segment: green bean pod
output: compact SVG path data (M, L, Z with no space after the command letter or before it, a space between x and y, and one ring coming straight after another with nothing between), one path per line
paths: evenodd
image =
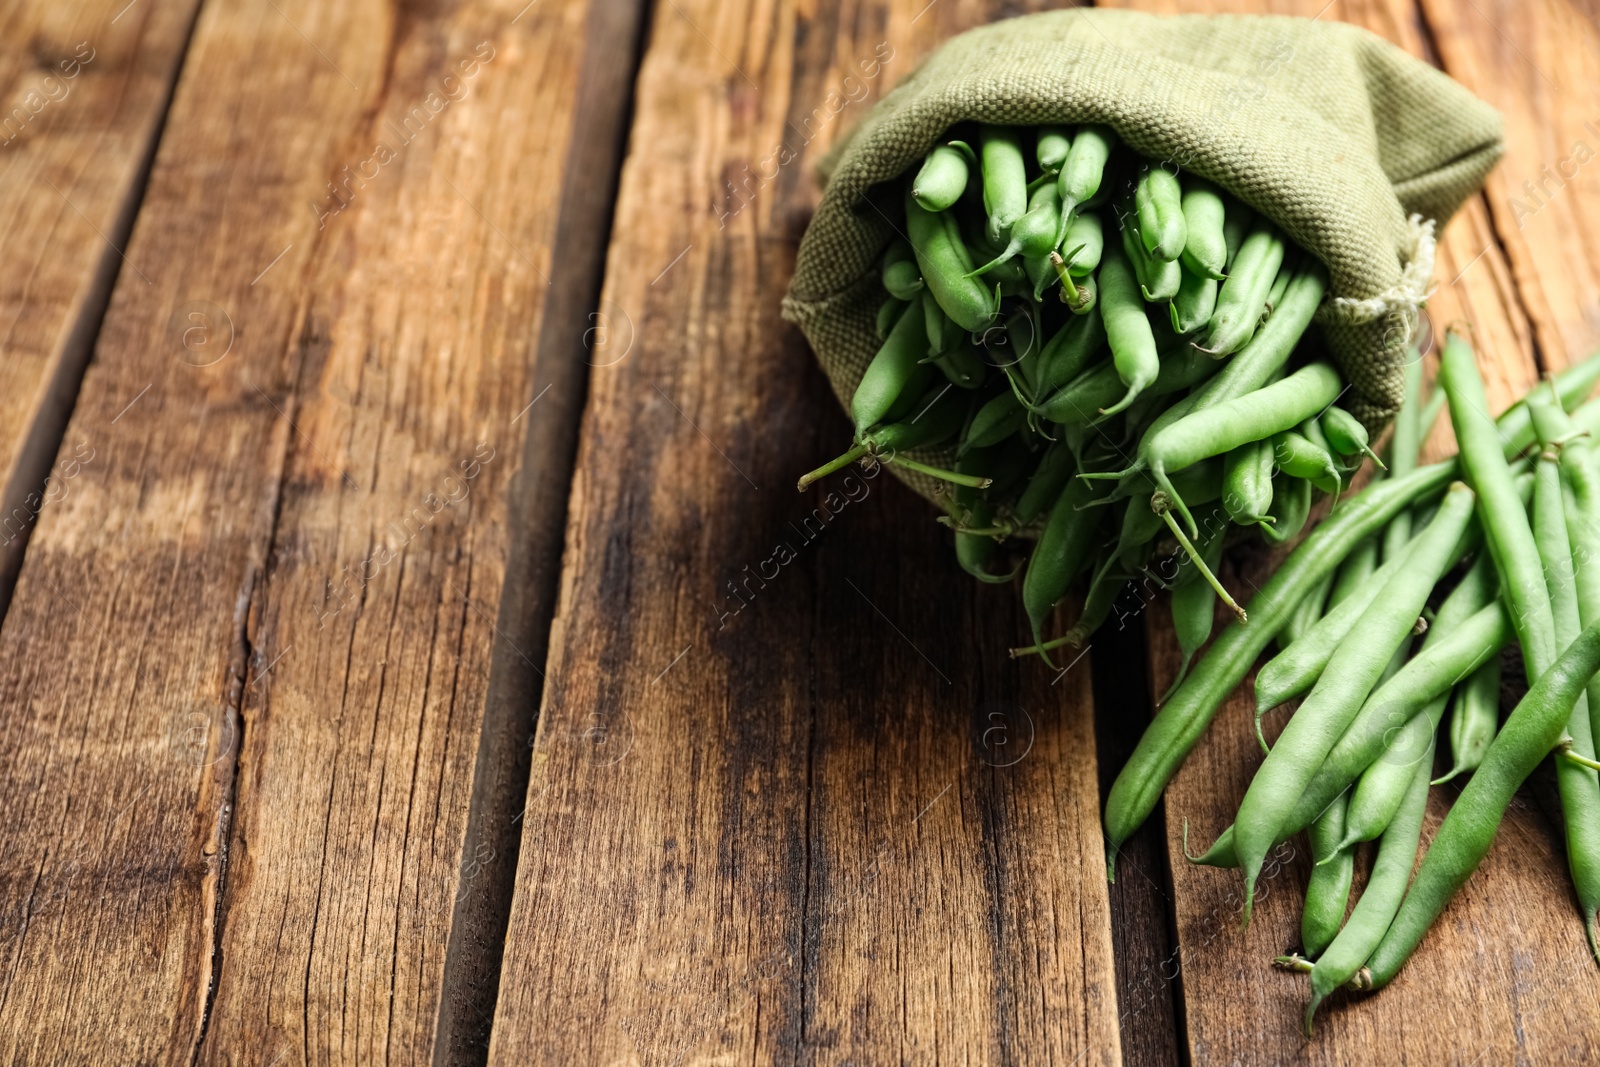
M1392 923L1353 983L1361 989L1378 989L1388 984L1399 972L1441 912L1479 864L1492 843L1497 828L1517 789L1562 736L1576 701L1600 667L1600 625L1585 629L1557 660L1542 672L1507 720L1484 759L1451 808L1430 845L1421 866ZM1457 405L1456 393L1451 395L1452 416Z
M1026 212L1012 222L1007 232L1008 240L1006 245L992 260L968 273L974 276L987 274L1019 255L1026 257L1047 256L1055 247L1061 216L1057 190L1052 183L1036 189L1029 199Z
M1059 172L1069 153L1071 141L1068 128L1060 125L1043 125L1038 128L1036 136L1036 159L1039 166L1044 172Z
M1493 657L1481 666L1456 689L1454 694L1449 735L1454 766L1438 782L1444 782L1479 767L1499 728L1499 700L1503 666L1500 657Z
M961 141L935 146L927 155L911 186L911 194L921 206L930 211L942 211L954 206L965 191L969 180L971 149Z
M987 234L991 242L1004 243L1012 225L1029 209L1025 160L1018 127L984 124L980 130L980 154L984 211L987 219Z
M1353 630L1340 643L1319 680L1285 728L1248 787L1235 818L1234 847L1245 879L1244 923L1249 923L1255 885L1262 865L1294 803L1370 695L1397 644L1414 625L1436 581L1456 561L1455 549L1472 516L1475 495L1462 483L1452 485L1437 515L1408 552L1408 566L1390 583L1383 596L1371 605L1361 628Z
M1225 458L1224 490L1223 501L1231 520L1238 525L1251 525L1270 520L1273 492L1272 476L1274 468L1273 449L1270 441L1263 440L1243 444L1230 451Z
M1070 149L1059 175L1058 184L1063 214L1090 202L1100 190L1104 169L1117 138L1108 127L1091 125L1080 127L1073 138Z
M1076 315L1086 314L1098 304L1098 275L1091 273L1079 278L1074 278L1069 275L1063 281L1061 292L1063 302L1067 303L1070 311Z
M1179 670L1162 698L1162 702L1181 684L1197 651L1210 637L1214 625L1216 593L1207 582L1196 580L1196 567L1186 566L1174 586L1170 598L1171 616L1182 659ZM1208 568L1214 571L1219 564L1227 527L1227 523L1220 523L1200 545L1202 558Z
M1064 442L1055 442L1049 446L1012 511L1012 518L1019 527L1027 526L1057 500L1076 468L1076 461L1071 448Z
M907 193L905 206L907 229L920 272L928 289L948 315L964 329L973 332L981 331L994 317L998 309L992 294L981 282L965 276L973 267L955 220L946 213L928 212Z
M1330 573L1353 545L1378 531L1397 511L1445 487L1457 472L1454 463L1443 463L1421 468L1405 478L1387 479L1360 494L1323 522L1276 570L1247 605L1252 619L1249 624L1225 627L1146 730L1110 789L1104 813L1104 826L1108 841L1108 877L1116 851L1146 820L1172 776L1204 732L1225 696L1242 680L1262 650L1270 643L1306 590Z
M1168 301L1177 296L1182 280L1182 271L1178 262L1157 259L1146 250L1139 230L1130 213L1125 222L1121 234L1124 251L1133 267L1143 299L1149 303Z
M1106 360L1089 369L1036 404L1035 411L1051 422L1066 426L1090 426L1100 421L1103 411L1125 392L1118 370L1113 360ZM1146 391L1149 396L1163 396L1194 386L1215 371L1215 364L1202 354L1192 356L1179 352L1160 360L1156 378Z
M1247 206L1230 198L1226 200L1223 228L1225 255L1224 271L1230 271L1246 238L1254 227L1256 222L1255 212Z
M1105 333L1099 309L1092 309L1089 313L1071 318L1046 342L1037 359L1036 396L1048 397L1079 376L1087 366L1090 359L1101 351L1105 343Z
M1073 277L1080 278L1091 275L1098 267L1103 257L1104 235L1100 216L1094 212L1076 216L1071 221L1059 243L1063 250L1063 265L1066 272Z
M1262 388L1282 369L1310 323L1326 292L1327 281L1325 269L1313 262L1296 275L1278 312L1233 357L1222 364L1216 375L1200 393L1197 403L1203 407L1233 399Z
M1139 228L1145 250L1157 260L1172 262L1177 260L1186 246L1187 228L1182 201L1183 191L1176 176L1159 166L1150 166L1140 175L1135 188L1135 205L1139 222Z
M1551 605L1556 648L1566 648L1581 630L1579 599L1576 585L1575 562L1568 537L1565 502L1558 463L1558 450L1573 431L1572 422L1561 409L1553 390L1540 386L1527 398L1537 434L1543 449L1535 464L1533 528ZM1594 770L1564 759L1556 760L1556 773L1570 873L1592 951L1600 960L1600 946L1596 942L1596 914L1600 909L1600 782ZM1596 756L1587 697L1579 695L1567 725L1570 751L1591 762Z
M1075 478L1069 481L1052 508L1044 529L1028 561L1023 583L1022 598L1036 644L1043 645L1042 627L1056 603L1065 595L1073 580L1087 565L1096 542L1100 519L1099 510L1088 506L1094 502L1096 490L1091 483ZM1048 653L1040 652L1049 665Z
M1341 455L1347 457L1365 455L1381 468L1385 465L1369 446L1369 437L1365 427L1353 415L1341 408L1333 405L1320 418L1320 426L1328 442Z
M1350 849L1358 842L1376 839L1384 833L1399 811L1417 773L1417 761L1427 760L1430 774L1437 729L1447 701L1436 697L1418 714L1393 733L1383 753L1362 772L1351 793L1342 848Z
M1311 995L1304 1017L1305 1032L1310 1037L1315 1010L1329 994L1351 980L1379 942L1399 909L1415 862L1427 806L1431 752L1429 758L1418 761L1399 810L1382 836L1368 881L1351 912L1347 923L1317 960L1310 974Z
M1340 567L1330 594L1330 608L1336 606L1354 592L1364 587L1378 567L1379 545L1376 536L1357 547ZM1396 547L1396 554L1402 553L1409 543L1409 539Z
M1169 305L1170 318L1174 330L1180 334L1187 334L1197 330L1209 323L1214 311L1219 284L1215 279L1199 276L1186 269L1181 272L1179 289Z
M1299 534L1307 522L1312 504L1313 486L1306 480L1286 475L1274 479L1274 494L1272 507L1276 522L1272 524L1262 524L1259 528L1264 538L1271 544L1284 544Z
M905 240L897 239L890 244L885 254L881 276L882 283L891 296L909 302L923 289L924 284L910 245Z
M1290 647L1314 627L1324 614L1329 590L1335 577L1330 574L1310 589L1295 607L1278 637L1280 651ZM1257 733L1264 750L1266 746L1260 730L1258 717Z
M1319 361L1251 394L1191 412L1188 416L1164 428L1148 445L1147 462L1156 484L1167 493L1194 537L1197 531L1182 500L1172 494L1167 475L1208 456L1220 455L1250 441L1259 440L1289 429L1333 401L1343 387L1340 374L1329 364Z
M1343 837L1345 818L1345 796L1340 796L1313 822L1309 835L1313 858L1316 863L1309 878L1301 924L1301 944L1305 957L1314 959L1322 953L1338 934L1344 919L1354 875L1354 853L1339 843Z
M1114 246L1108 249L1099 272L1100 293L1100 312L1119 379L1127 387L1123 399L1100 413L1112 414L1122 410L1157 379L1161 363L1149 321L1145 314L1131 262L1121 250Z
M1225 209L1221 195L1214 185L1193 175L1185 175L1181 205L1186 227L1186 239L1181 256L1184 265L1197 276L1218 281L1224 279L1228 255L1225 233Z
M928 342L923 311L920 305L912 305L906 309L868 366L852 395L851 412L858 437L885 418L903 393L909 393L906 386L916 378L920 362L928 353Z
M1245 239L1231 265L1227 279L1220 288L1205 348L1211 354L1219 358L1231 354L1248 342L1261 321L1263 310L1283 260L1285 244L1274 226L1264 219L1258 219L1253 229Z
M991 447L1004 441L1022 426L1028 411L1012 392L1007 390L997 394L984 403L975 414L958 448L958 456L965 455L970 449Z
M1306 479L1322 491L1336 495L1340 488L1340 473L1330 454L1317 444L1293 430L1287 430L1275 434L1272 439L1275 461L1279 469L1290 476Z
M1597 476L1590 439L1576 435L1562 446L1559 463L1563 486L1570 506L1567 510L1567 526L1575 567L1579 614L1582 625L1589 626L1600 622L1600 567L1594 563L1600 559L1600 480ZM1600 683L1589 688L1588 704L1591 721L1591 737L1600 737ZM1600 363L1592 358L1589 363Z
M908 301L898 299L891 296L884 301L880 306L875 319L875 334L880 344L886 340L895 323L908 306Z

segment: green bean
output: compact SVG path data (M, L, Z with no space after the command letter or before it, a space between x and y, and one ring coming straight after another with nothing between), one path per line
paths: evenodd
M1435 736L1446 702L1436 697L1418 714L1393 733L1383 753L1363 771L1351 793L1342 848L1349 848L1358 842L1376 839L1385 831L1400 809L1412 782L1417 776L1417 761L1426 759L1431 773Z
M905 206L907 229L920 272L927 287L947 314L967 331L980 332L994 317L998 310L997 302L983 284L964 275L973 268L970 257L961 238L958 225L950 213L926 211L907 193Z
M1312 503L1312 484L1305 480L1285 475L1276 479L1273 503L1273 512L1277 521L1273 524L1260 526L1261 533L1270 544L1282 544L1292 539L1300 533L1308 519Z
M1256 441L1241 445L1228 453L1225 459L1224 490L1223 501L1230 519L1239 526L1274 521L1270 514L1273 497L1272 475L1274 467L1273 452L1271 441Z
M1168 475L1208 456L1221 455L1246 442L1259 440L1288 429L1332 401L1342 388L1340 374L1329 364L1316 361L1278 382L1255 392L1193 412L1159 432L1144 450L1149 472L1161 490L1165 491L1193 535L1198 531L1181 498L1172 493Z
M1216 595L1209 583L1196 580L1196 568L1188 566L1174 585L1170 599L1171 615L1182 658L1179 670L1162 698L1161 703L1176 690L1187 673L1195 653L1210 637L1214 623ZM1226 523L1219 523L1201 545L1201 559L1212 571L1218 566L1227 528Z
M1556 648L1566 648L1581 630L1579 600L1558 463L1558 450L1573 431L1572 422L1561 409L1553 389L1539 387L1527 399L1536 431L1543 449L1536 462L1533 528L1551 605ZM1600 781L1593 770L1564 759L1556 760L1556 776L1562 810L1569 869L1592 951L1600 961L1600 947L1596 938L1596 914L1600 909ZM1587 696L1579 695L1567 725L1570 751L1592 763L1595 755Z
M988 569L997 555L1000 546L995 537L957 529L954 536L958 563L966 573L987 584L1008 584L1021 568L1014 569L1008 574L995 574ZM982 495L982 491L968 486L957 486L952 490L950 513L960 526L977 528L990 527L994 516L994 503ZM995 468L997 461L990 451L975 451L958 460L955 470L965 474L982 474Z
M1325 611L1327 598L1334 576L1330 574L1310 589L1294 608L1287 623L1280 632L1278 639L1281 650L1286 649L1302 638L1321 618ZM1261 735L1258 713L1257 720L1258 739L1265 750L1264 739Z
M1388 479L1362 492L1324 522L1281 564L1247 606L1253 620L1248 625L1227 627L1216 637L1209 652L1190 671L1184 682L1158 713L1115 780L1105 805L1104 823L1108 841L1108 876L1116 850L1145 822L1166 785L1205 730L1226 695L1242 680L1258 655L1275 636L1305 591L1330 573L1352 546L1380 529L1397 511L1443 488L1456 474L1455 464L1445 463L1422 468L1403 478Z
M1062 299L1074 315L1086 314L1097 305L1099 285L1097 274L1091 273L1078 278L1067 275L1063 280Z
M1224 270L1231 270L1239 251L1254 225L1256 220L1255 213L1247 206L1231 198L1226 201L1223 229L1225 255Z
M896 423L909 417L925 403L922 398L934 381L937 373L925 357L918 365L901 390L900 394L880 421L884 424ZM912 313L916 310L912 308L906 313Z
M928 211L943 211L953 206L966 190L969 178L970 162L973 157L971 148L963 142L953 141L947 144L937 145L929 152L911 185L911 194Z
M1098 214L1091 213L1078 216L1072 219L1060 243L1067 251L1063 256L1063 269L1070 275L1076 278L1088 277L1097 269L1103 256L1104 242L1102 222Z
M1202 407L1236 398L1260 389L1282 369L1310 323L1326 292L1327 276L1320 264L1312 263L1295 277L1278 312L1252 337L1249 343L1223 364L1214 377L1201 392L1199 402Z
M1378 539L1374 537L1364 542L1355 549L1340 567L1330 593L1329 606L1333 608L1365 584L1378 567ZM1409 543L1409 539L1396 548L1401 553Z
M1451 712L1450 741L1454 765L1435 785L1448 781L1463 773L1476 769L1494 738L1499 727L1499 696L1502 677L1502 660L1495 656L1481 666L1455 690Z
M1264 665L1257 673L1255 684L1258 717L1285 702L1308 691L1324 673L1336 649L1365 616L1373 604L1410 566L1409 557L1416 544L1412 541L1396 556L1386 561L1335 603L1330 596L1330 607L1305 638ZM1475 531L1468 534L1456 551L1457 559L1474 545L1476 538ZM1360 550L1359 544L1350 555Z
M1228 254L1224 230L1225 210L1221 195L1214 185L1191 174L1184 177L1181 205L1187 232L1185 244L1181 256L1184 265L1196 276L1217 281L1224 279Z
M875 322L875 334L880 343L886 340L895 323L908 306L908 301L898 299L891 296L880 305Z
M1553 661L1556 650L1552 610L1535 540L1517 496L1501 447L1501 436L1488 414L1487 400L1472 348L1459 334L1447 333L1440 373L1458 438L1463 471L1479 492L1479 508L1488 544L1501 571L1502 587L1517 630L1530 683Z
M1008 243L993 259L968 273L973 276L986 274L1020 254L1024 256L1046 256L1055 248L1057 231L1061 222L1060 206L1057 191L1052 183L1042 186L1029 197L1026 212L1011 223L1008 232Z
M1328 441L1339 454L1346 457L1366 454L1381 470L1385 465L1369 446L1369 438L1365 427L1352 414L1334 405L1323 413L1320 420L1320 425Z
M1396 916L1353 983L1364 989L1380 989L1395 977L1454 894L1468 879L1490 847L1500 821L1516 790L1561 737L1579 695L1600 668L1600 625L1585 630L1536 680L1502 728L1483 761L1445 817ZM1459 402L1456 392L1449 395L1453 419Z
M1187 228L1182 201L1183 191L1176 176L1162 167L1153 165L1146 168L1137 181L1135 189L1135 203L1140 231L1145 250L1158 260L1172 262L1178 259L1186 244Z
M1566 512L1568 534L1575 566L1578 609L1582 625L1589 626L1600 622L1600 565L1595 564L1600 558L1600 482L1597 478L1590 439L1575 435L1561 448L1559 464L1563 484L1569 506ZM1587 696L1592 738L1600 737L1600 684L1590 686Z
M1104 170L1116 138L1108 127L1090 125L1079 128L1073 138L1069 152L1060 172L1058 182L1063 214L1090 202L1100 190Z
M1234 848L1245 876L1244 923L1249 923L1255 884L1263 862L1295 802L1373 690L1395 646L1414 625L1436 581L1458 557L1453 553L1472 516L1474 493L1459 482L1449 490L1437 516L1407 554L1408 566L1389 583L1384 596L1371 605L1361 628L1352 631L1340 643L1318 681L1284 729L1246 791L1235 820Z
M1157 259L1146 250L1134 215L1130 211L1124 218L1121 234L1123 249L1133 267L1143 299L1148 302L1169 301L1177 295L1182 281L1182 271L1178 262Z
M1098 511L1087 506L1093 502L1096 492L1092 484L1072 478L1055 503L1039 539L1028 561L1023 582L1022 597L1036 645L1043 645L1042 628L1054 606L1066 593L1072 581L1087 564L1096 541L1100 517ZM1041 652L1041 656L1053 668L1047 652Z
M885 253L881 277L882 283L891 296L904 301L911 301L925 286L909 243L901 239L895 239Z
M1325 492L1336 495L1340 488L1340 473L1327 450L1293 430L1284 430L1272 436L1274 460L1280 470L1292 477L1303 478Z
M1288 286L1295 274L1299 257L1286 249L1283 261L1270 287L1266 293L1259 322L1263 323L1268 320L1285 296Z
M1421 355L1417 355L1404 366L1404 400L1394 419L1388 468L1392 474L1404 474L1416 468L1425 431L1421 424L1420 398L1423 370ZM1411 515L1404 511L1392 521L1383 536L1383 550L1387 555L1395 552L1411 538Z
M904 312L868 366L852 395L851 412L858 437L885 418L919 370L919 363L928 353L928 342L923 311L920 305L913 305Z
M1059 172L1068 155L1071 141L1067 127L1058 125L1043 125L1038 128L1036 138L1036 159L1041 169L1047 172Z
M1014 434L1022 425L1028 411L1012 392L1005 391L995 395L982 405L974 416L958 448L958 456L963 455L971 449L992 447Z
M980 387L985 379L984 363L973 350L964 331L944 313L931 293L924 292L921 297L926 332L929 343L930 354L923 361L936 365L950 383L969 390Z
M1028 209L1028 195L1025 160L1018 127L984 124L979 131L983 202L989 241L997 243L1004 242L1011 227Z
M959 433L966 416L967 406L965 397L953 394L947 385L920 395L907 418L876 427L863 436L851 449L799 479L797 489L802 492L819 479L868 456L890 457L901 451L944 442Z
M1108 359L1086 371L1034 405L1035 411L1053 423L1069 426L1087 426L1097 422L1102 412L1126 391L1114 362ZM1196 384L1215 372L1215 364L1202 354L1179 352L1160 360L1157 377L1145 392L1151 396L1165 396Z
M1343 923L1354 874L1354 853L1338 843L1343 835L1345 816L1345 798L1343 794L1313 822L1309 837L1315 863L1308 882L1301 926L1302 949L1308 958L1316 958L1333 941Z
M1258 219L1233 260L1227 279L1220 288L1210 331L1204 349L1218 358L1231 354L1248 342L1261 321L1262 312L1283 260L1284 244L1276 229L1266 219Z
M1401 806L1381 838L1371 874L1344 927L1317 960L1310 973L1311 995L1304 1017L1306 1034L1310 1037L1315 1010L1331 992L1351 980L1379 942L1401 904L1415 862L1427 805L1428 775L1431 764L1431 745L1428 758L1418 761Z
M1122 399L1111 407L1102 409L1102 414L1113 414L1126 408L1143 390L1154 382L1160 369L1160 361L1153 334L1137 289L1132 265L1125 254L1114 246L1107 249L1099 274L1101 287L1100 312L1118 376L1127 389Z
M1099 309L1091 309L1089 313L1071 318L1046 343L1038 356L1037 369L1036 396L1049 397L1083 372L1092 356L1100 352L1105 343L1105 332Z
M1063 442L1055 442L1049 446L1012 511L1012 517L1019 527L1028 525L1058 499L1075 469L1076 463L1072 450Z
M1169 305L1169 313L1173 329L1180 334L1186 334L1198 330L1209 322L1214 311L1219 283L1214 279L1199 276L1185 269L1182 274L1178 291Z
M1083 610L1080 617L1060 640L1062 644L1078 647L1103 624L1109 616L1121 591L1132 575L1114 568L1108 570L1098 569L1085 595Z
M1429 638L1439 635L1437 640L1425 641L1422 651L1372 693L1354 720L1339 739L1299 798L1278 832L1279 842L1306 828L1326 806L1347 789L1383 753L1394 733L1418 716L1432 715L1435 703L1442 706L1453 686L1483 663L1497 656L1514 635L1504 606L1497 601L1483 607L1457 625L1430 628ZM1218 867L1236 867L1239 861L1234 849L1234 827L1229 826L1205 854L1191 859L1194 863Z

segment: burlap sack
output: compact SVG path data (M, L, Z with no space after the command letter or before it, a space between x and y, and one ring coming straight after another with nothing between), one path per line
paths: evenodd
M1104 122L1139 153L1209 178L1272 220L1330 268L1331 294L1317 318L1353 389L1344 402L1370 425L1385 422L1401 400L1403 359L1431 283L1435 231L1480 184L1503 151L1500 115L1445 75L1362 29L1340 23L1271 16L1158 16L1115 10L1071 9L1016 18L969 31L946 43L880 102L818 168L825 195L802 241L783 315L801 327L844 404L877 348L873 317L884 296L874 262L903 223L898 188L879 185L914 168L948 128L967 119L1004 124ZM938 483L913 475L906 480L928 497Z

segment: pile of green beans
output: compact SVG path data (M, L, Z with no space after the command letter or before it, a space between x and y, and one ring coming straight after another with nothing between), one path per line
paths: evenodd
M1468 339L1446 335L1436 389L1424 397L1422 356L1406 366L1406 395L1381 458L1362 423L1337 404L1349 385L1304 336L1328 289L1325 269L1266 220L1201 178L1131 152L1105 127L957 126L898 187L903 224L881 259L880 346L851 398L851 447L800 480L800 489L853 462L897 464L947 484L943 507L961 568L983 582L1020 584L1033 642L1013 657L1081 645L1108 617L1127 582L1143 577L1167 588L1182 664L1155 717L1111 788L1104 813L1109 878L1118 848L1141 826L1219 708L1274 640L1279 649L1255 677L1256 728L1265 756L1227 829L1193 862L1242 872L1245 923L1265 857L1282 840L1307 831L1313 857L1298 950L1275 961L1310 978L1306 1031L1319 1004L1338 990L1377 990L1395 976L1486 853L1515 791L1542 760L1553 756L1574 895L1591 950L1600 961L1600 679L1600 470L1588 435L1600 431L1600 401L1584 402L1600 380L1600 357L1569 367L1494 420ZM1299 540L1245 607L1216 578L1223 549L1255 530L1271 546ZM1420 447L1446 405L1461 450L1458 459L1422 467ZM1450 781L1459 794L1416 868L1430 788ZM1501 720L1502 657L1519 646L1528 691ZM1078 616L1060 637L1045 636L1056 610L1082 578ZM908 452L935 445L954 451L950 467L933 466ZM1352 908L1356 870L1370 850L1370 874ZM1304 535L1318 494L1331 498L1325 517ZM1368 459L1373 479L1353 494L1350 481ZM1268 716L1293 708L1270 746ZM1214 634L1219 602L1236 620Z
M1337 404L1347 385L1326 357L1296 352L1327 290L1327 272L1270 222L1200 177L1134 153L1106 127L966 125L955 127L898 186L901 222L881 261L880 342L850 402L855 439L842 455L800 478L800 490L851 462L896 464L948 483L942 522L953 529L959 566L981 581L1003 583L1022 569L1022 599L1034 640L1013 657L1081 644L1106 620L1128 580L1142 576L1172 589L1172 619L1189 658L1210 638L1218 600L1243 621L1247 615L1215 575L1229 530L1250 528L1275 545L1300 533L1317 493L1339 495L1370 450L1364 426ZM1076 620L1058 636L1048 636L1055 611L1081 579L1086 590ZM906 454L913 446L954 446L955 463L937 468Z

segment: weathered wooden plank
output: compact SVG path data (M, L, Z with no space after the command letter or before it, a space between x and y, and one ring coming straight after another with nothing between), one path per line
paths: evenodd
M1237 928L1242 891L1237 874L1189 866L1181 855L1186 825L1196 846L1208 842L1227 825L1261 758L1250 725L1254 703L1248 682L1225 705L1166 795L1167 832L1174 884L1181 973L1189 1053L1194 1062L1390 1061L1427 1048L1430 1063L1443 1051L1448 1062L1546 1061L1570 1056L1575 1032L1593 1032L1592 996L1580 994L1574 1007L1563 987L1587 988L1594 975L1569 898L1561 844L1537 810L1519 801L1487 862L1392 988L1378 996L1323 1009L1315 1041L1307 1045L1298 1032L1305 980L1270 970L1270 957L1296 945L1308 862L1302 840L1286 843L1270 861L1248 931ZM1480 197L1467 205L1446 230L1441 242L1429 318L1438 332L1454 321L1470 321L1479 336L1490 396L1501 408L1535 381L1532 333L1486 205ZM1235 4L1229 9L1337 18L1361 24L1419 54L1428 54L1413 5L1385 0L1373 3ZM1180 659L1165 612L1155 612L1147 627L1155 691L1165 689ZM1442 419L1428 446L1434 456L1454 451L1447 419ZM1229 577L1246 588L1267 562L1258 553ZM1425 838L1436 830L1451 792L1436 789ZM1189 9L1191 4L1138 4L1161 10Z
M71 496L43 516L0 647L5 855L0 884L19 917L6 940L0 1059L44 1059L63 1046L90 1061L422 1061L432 1058L448 948L458 963L484 947L451 942L451 922L493 858L466 835L493 656L527 654L513 646L538 620L497 626L511 546L508 491L530 423L540 418L532 348L547 307L562 171L575 128L588 5L579 0L398 10L381 4L314 5L281 3L208 6L201 17L128 256L150 284L121 278L72 424L100 448Z
M193 0L130 7L125 0L95 0L68 6L10 2L0 6L0 138L0 259L7 267L0 275L0 619L4 616L27 541L40 511L71 492L80 467L93 462L94 446L76 440L54 470L59 443L115 276L125 267L122 255L156 138L179 68L196 5Z
M847 442L849 429L797 333L779 324L778 307L813 192L806 169L849 122L933 44L993 11L914 3L848 8L674 2L656 8L610 254L604 302L636 327L631 355L594 373L574 487L560 607L555 625L491 1057L495 1062L918 1061L1116 1062L1118 1050L1086 659L1060 678L1006 660L1004 646L1022 634L1013 590L978 587L957 572L929 508L887 477L854 473L805 498L789 489L796 474ZM773 150L805 141L803 158L771 172Z
M1488 179L1486 192L1496 231L1512 267L1520 297L1533 324L1540 360L1553 370L1592 353L1600 344L1600 244L1591 221L1600 207L1593 166L1600 143L1600 35L1592 6L1560 0L1523 3L1483 0L1466 5L1419 0L1445 69L1503 113L1508 154Z

